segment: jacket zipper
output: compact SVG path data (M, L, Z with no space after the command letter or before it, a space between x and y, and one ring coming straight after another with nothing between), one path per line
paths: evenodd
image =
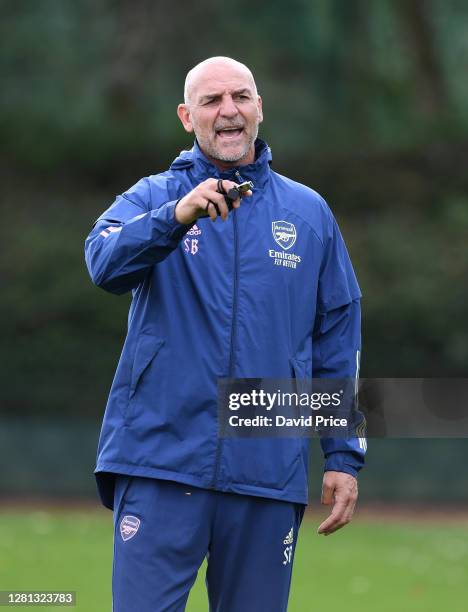
M233 222L234 244L234 268L233 291L233 304L232 308L233 314L232 318L231 335L230 355L229 366L229 377L232 378L234 371L235 349L237 314L238 285L239 281L238 274L239 269L238 260L238 231L236 210L233 210ZM237 182L239 183L244 182L238 170L234 175Z
M228 374L229 378L232 378L234 371L235 349L236 326L237 318L238 279L238 231L236 211L234 208L231 213L233 220L234 248L234 267L233 290L232 315L231 332L230 350ZM220 464L221 455L224 438L219 438L216 453L214 474L212 484L212 488L214 488L218 479L218 475ZM234 177L236 182L240 183L243 182L240 172L236 171Z

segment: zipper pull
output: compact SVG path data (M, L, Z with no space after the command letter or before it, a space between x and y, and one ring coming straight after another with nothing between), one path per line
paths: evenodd
M238 170L236 170L234 176L236 177L236 181L239 184L244 182Z

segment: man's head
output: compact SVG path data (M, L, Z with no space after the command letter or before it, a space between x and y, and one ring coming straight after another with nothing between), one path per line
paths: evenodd
M185 83L184 95L185 103L178 106L177 113L186 131L195 133L198 142L202 150L209 159L222 168L254 162L255 152L254 143L258 133L258 126L263 119L262 110L262 101L258 93L252 73L245 65L226 57L212 57L198 64L188 72Z

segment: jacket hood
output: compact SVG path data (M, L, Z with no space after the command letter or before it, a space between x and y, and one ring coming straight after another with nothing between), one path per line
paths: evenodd
M251 180L259 187L265 183L268 176L272 157L271 148L262 140L258 137L255 142L255 162L251 164L235 166L223 172L209 160L202 151L196 139L191 150L183 150L170 166L171 170L182 170L193 166L196 176L201 180L210 177L232 178L233 174L238 171L242 178Z

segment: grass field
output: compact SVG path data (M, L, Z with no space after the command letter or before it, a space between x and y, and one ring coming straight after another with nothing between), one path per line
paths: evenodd
M314 533L320 518L308 515L304 520L297 548L289 612L327 611L366 612L463 612L468 610L468 521L461 519L447 521L442 517L436 521L416 517L388 516L384 519L365 515L331 537L319 537ZM111 513L92 510L60 511L38 511L14 510L10 508L0 513L0 590L74 590L78 593L76 610L84 612L106 612L111 610L110 581L111 577L112 537ZM186 609L190 612L205 612L207 608L202 568ZM40 610L55 610L63 608L41 606ZM25 606L21 610L38 609Z

